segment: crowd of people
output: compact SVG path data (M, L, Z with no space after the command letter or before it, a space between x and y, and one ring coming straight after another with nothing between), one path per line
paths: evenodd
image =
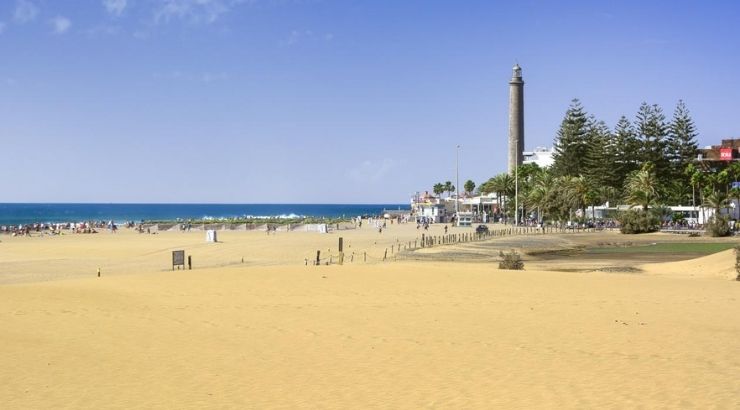
M112 220L110 221L89 221L77 222L55 223L39 223L12 225L4 225L0 226L0 234L9 234L13 236L30 236L34 233L40 234L57 235L65 233L90 234L94 234L106 229L114 233L118 230L118 225ZM126 227L132 227L136 224L132 222L126 222Z

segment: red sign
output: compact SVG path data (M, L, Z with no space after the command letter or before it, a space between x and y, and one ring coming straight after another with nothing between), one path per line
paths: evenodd
M720 151L720 160L727 161L731 161L733 157L733 152L732 148L721 148Z

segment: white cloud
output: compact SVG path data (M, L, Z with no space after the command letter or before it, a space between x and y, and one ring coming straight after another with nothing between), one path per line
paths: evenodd
M102 3L108 13L115 16L120 16L123 12L127 6L127 0L102 0Z
M21 24L29 22L34 20L38 14L39 10L37 6L33 3L29 1L25 0L16 0L16 6L13 17L14 21Z
M71 25L71 21L67 18L62 16L57 16L50 20L50 22L53 28L53 32L56 34L62 34L66 33L69 29Z
M246 2L246 0L157 0L158 5L154 9L154 19L155 23L167 23L173 20L180 20L192 23L202 23L209 24L215 22L220 16L229 12L235 5Z

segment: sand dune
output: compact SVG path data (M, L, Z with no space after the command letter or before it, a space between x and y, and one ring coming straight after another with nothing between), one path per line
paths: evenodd
M0 285L0 341L0 398L4 409L20 409L387 408L740 408L740 319L740 283L696 276L691 280L669 276L498 270L493 264L394 262L305 267L302 261L319 247L335 252L336 236L302 232L267 236L264 232L223 232L224 244L204 244L202 234L168 232L143 236L125 233L119 236L108 234L54 238L14 238L1 243L0 275L14 275L24 283ZM416 234L415 229L393 227L385 237L371 229L343 233L350 249L379 251ZM168 271L166 265L171 248L184 247L200 263L194 271ZM688 262L685 269L726 269L727 252ZM648 266L652 273L680 272L681 265ZM96 264L104 264L103 278L89 274ZM246 254L249 263L228 263Z
M735 250L732 249L687 261L646 264L640 267L647 274L666 275L680 277L699 277L712 278L735 279L738 274L735 267Z

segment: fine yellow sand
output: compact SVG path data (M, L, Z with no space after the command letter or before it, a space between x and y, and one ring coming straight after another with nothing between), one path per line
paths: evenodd
M144 235L130 233L28 238L0 238L0 323L0 402L3 409L94 409L441 408L740 408L740 283L709 274L686 278L687 271L723 272L735 262L730 251L683 263L644 266L647 274L576 273L537 271L502 271L489 264L378 261L387 247L416 237L415 226L392 226L381 235L371 228L341 233L356 260L343 266L304 266L304 259L314 257L317 249L336 254L337 234L221 232L223 243L205 244L203 232ZM196 270L171 272L168 265L172 249L185 249L194 259ZM372 254L367 264L358 262L360 251ZM101 265L102 278L94 276Z
M663 275L667 275L677 277L697 277L731 279L736 278L738 274L735 267L734 261L735 251L731 249L689 261L646 264L641 267L643 271L650 274Z

